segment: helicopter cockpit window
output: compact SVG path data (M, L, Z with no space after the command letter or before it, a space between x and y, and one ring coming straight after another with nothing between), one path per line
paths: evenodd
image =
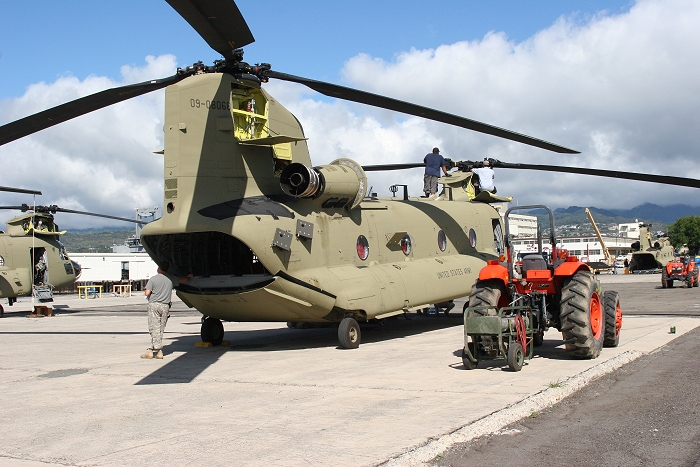
M364 235L360 235L357 240L356 246L358 257L363 261L367 259L369 254L369 245L368 241Z
M447 246L447 241L445 233L441 230L438 233L438 244L440 251L445 251Z
M60 242L58 242L59 246L59 255L61 260L68 260L70 259L67 253L64 245Z
M4 266L4 259L1 255L0 258L0 267Z
M411 239L409 235L405 235L401 240L400 245L401 245L401 249L404 254L408 256L411 253L412 247Z
M474 229L470 229L469 232L469 241L472 248L476 248L477 240L476 231L475 233Z

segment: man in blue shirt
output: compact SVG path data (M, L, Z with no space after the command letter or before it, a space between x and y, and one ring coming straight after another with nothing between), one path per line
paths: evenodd
M441 175L441 170L447 176L446 162L442 155L441 156L437 147L432 149L432 153L427 154L424 159L425 166L424 185L425 198L434 195L437 191L437 183L438 179Z

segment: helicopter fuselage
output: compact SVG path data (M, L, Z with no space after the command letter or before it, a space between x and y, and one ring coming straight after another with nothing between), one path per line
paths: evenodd
M59 239L58 227L54 224L52 216L39 214L24 214L7 221L7 233L0 233L0 298L9 298L11 305L16 297L32 295L33 287L43 287L60 288L74 283L81 271L80 266L69 258Z
M365 173L354 162L342 159L325 166L312 168L304 134L299 121L252 80L223 73L207 73L190 77L166 88L164 171L164 216L142 229L142 242L155 262L169 261L174 274L195 278L179 286L178 294L184 302L210 317L239 321L338 321L347 316L369 319L387 317L410 309L467 295L485 261L498 257L495 231L502 232L500 214L486 203L468 201L457 193L433 199L367 198Z

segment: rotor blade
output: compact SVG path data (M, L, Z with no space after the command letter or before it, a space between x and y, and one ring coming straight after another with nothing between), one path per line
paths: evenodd
M680 177L606 170L561 166L541 165L517 163L510 163L498 161L493 161L492 166L496 168L534 170L588 175L648 182L670 185L687 187L700 188L700 180ZM408 163L406 164L397 164L371 165L362 167L365 172L409 169L420 167L424 167L425 163Z
M2 145L74 118L146 93L160 89L184 79L189 73L179 73L170 77L108 89L94 94L71 101L7 124L0 127L0 145Z
M493 164L494 168L500 167L504 168L534 170L566 173L581 174L612 178L650 182L670 185L700 188L700 180L680 177L638 173L617 171L574 167L542 165L515 163L507 163L498 161Z
M328 96L365 104L437 121L526 144L559 153L577 154L580 152L528 136L466 118L399 100L334 84L314 80L269 70L265 72L265 76L298 83L306 86Z
M0 206L0 210L19 210L25 212L28 210L27 208L29 208L30 211L31 209L31 207L26 206L28 205L24 205L22 206Z
M393 164L375 165L361 166L365 172L376 171L380 171L399 170L415 168L421 167L425 167L425 163L407 163L403 164Z
M56 206L49 206L49 209L53 212L61 212L68 213L79 214L98 217L110 219L118 220L140 224L145 226L149 222L135 220L133 219L119 217L101 214L86 212L72 210L68 209L60 208Z
M208 44L211 48L223 55L226 59L233 58L231 52L255 41L249 28L238 8L232 0L166 0L168 4L180 14Z
M0 186L0 191L9 192L20 193L29 194L40 195L43 194L39 191L23 189L18 188L4 187Z

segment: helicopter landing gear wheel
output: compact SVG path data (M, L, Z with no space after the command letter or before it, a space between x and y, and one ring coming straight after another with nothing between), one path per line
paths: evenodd
M524 351L522 345L518 342L513 341L508 347L507 358L508 365L511 370L516 372L521 370L523 366L524 362Z
M220 345L223 340L224 334L224 328L222 322L216 318L208 317L203 320L201 327L201 338L203 342L208 342L216 346Z
M361 339L361 331L358 323L354 318L346 317L341 321L338 330L339 347L345 349L353 349L359 347Z
M566 351L575 358L593 359L599 355L603 345L605 322L601 298L598 293L598 285L594 275L585 271L577 271L562 289L560 310L561 328Z
M619 343L620 330L622 325L622 313L619 301L619 294L614 291L607 291L603 293L603 303L605 319L605 335L603 343L604 347L617 347Z

